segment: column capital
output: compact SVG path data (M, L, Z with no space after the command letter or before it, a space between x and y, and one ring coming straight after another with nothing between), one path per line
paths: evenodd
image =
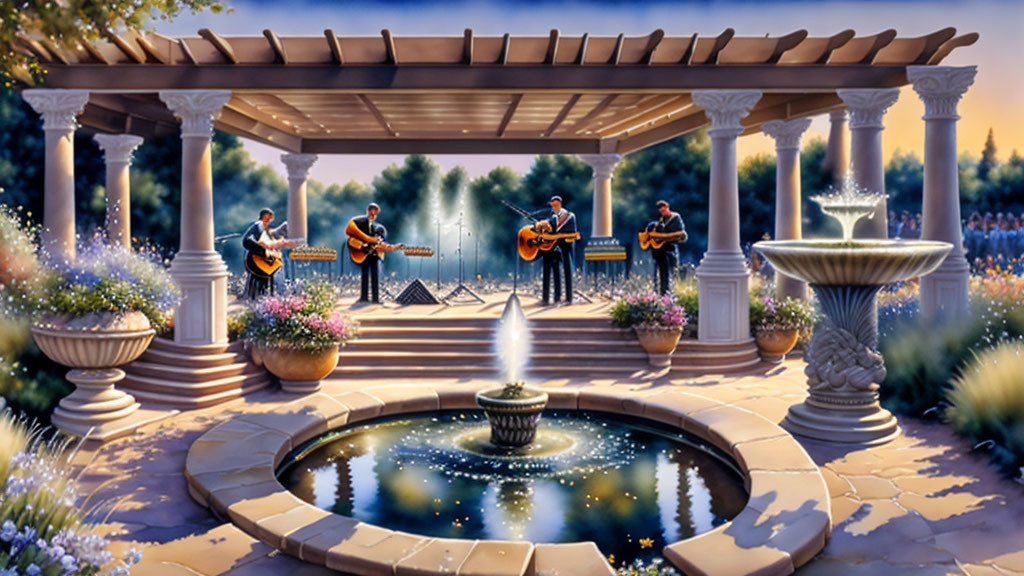
M314 154L285 153L281 155L281 161L285 164L288 174L288 179L304 181L308 179L309 171L319 157Z
M130 164L132 160L132 155L135 149L143 143L144 139L139 136L128 134L95 134L94 139L99 147L104 153L105 163L110 164L121 163Z
M62 130L73 131L79 127L75 117L82 112L89 98L89 92L85 90L43 89L27 89L22 91L22 98L38 113L43 116L43 124L44 130Z
M223 107L231 98L231 92L226 90L171 90L159 92L159 97L181 122L181 137L212 137L214 120L218 118Z
M899 88L889 89L850 89L838 90L837 94L850 109L850 129L867 128L883 128L882 119L886 111L899 99Z
M791 120L775 120L763 123L761 127L763 132L774 139L776 143L776 150L793 149L799 150L802 137L804 133L810 126L812 118L799 118Z
M761 91L747 90L699 90L692 93L694 103L703 108L706 115L711 121L711 128L708 132L713 136L719 133L724 136L738 136L743 130L740 121L747 116L750 110L760 99L762 95Z
M958 119L957 110L958 102L966 91L973 83L977 70L976 66L953 67L949 66L907 66L907 72L908 80L912 83L914 89L925 104L925 111L924 119Z
M848 113L846 109L841 109L839 110L835 110L829 113L829 118L831 122L846 122L848 119Z
M595 179L606 179L611 178L615 167L621 160L622 156L618 154L610 153L612 154L584 154L578 156L582 161L592 167Z

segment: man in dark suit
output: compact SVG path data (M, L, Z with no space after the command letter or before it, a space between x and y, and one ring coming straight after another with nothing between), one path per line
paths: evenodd
M671 211L668 202L660 199L656 204L659 214L658 219L648 224L647 231L662 234L672 234L675 239L666 240L660 248L651 247L652 254L654 261L654 283L659 294L670 293L673 273L678 264L677 243L686 241L687 236L682 218L678 213Z
M259 242L265 231L269 239L276 239L276 230L269 228L274 218L274 212L269 208L263 208L259 214L259 219L252 224L243 235L242 244L246 251L246 269L248 273L244 296L249 299L255 299L269 292L273 294L273 274L265 274L253 265L253 256L258 256L263 258L267 257L267 248Z
M575 215L564 208L562 198L556 195L548 201L553 214L547 219L553 235L574 234L578 233ZM571 304L573 299L573 283L574 269L572 260L575 238L562 238L557 241L556 246L559 254L552 256L558 258L562 266L562 273L564 277L565 295L564 304ZM559 282L556 274L555 279L555 301L559 301ZM557 274L557 261L555 265Z
M376 221L381 209L376 203L372 203L368 206L366 215L359 216L352 219L347 230L351 229L353 224L356 229L352 236L358 239L371 244L377 244L382 242L386 239L387 229ZM380 258L376 252L371 252L361 264L361 291L360 302L367 302L380 303L379 296L379 266ZM372 293L372 301L370 297Z

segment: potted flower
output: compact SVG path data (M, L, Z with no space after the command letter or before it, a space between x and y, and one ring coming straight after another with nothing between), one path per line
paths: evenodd
M126 375L117 367L133 361L145 351L157 331L166 326L180 298L180 293L161 263L150 255L96 240L80 247L75 261L55 262L44 257L43 269L38 276L39 289L34 297L35 312L31 333L40 350L54 362L72 368L66 378L77 386L73 393L62 399L50 420L66 432L81 436L110 421L129 415L140 407L133 397L113 387Z
M658 368L665 368L671 364L671 356L677 345L687 321L685 309L677 304L671 295L657 295L652 289L651 291L629 294L616 302L611 311L612 320L614 325L621 328L630 328L635 332L640 343L647 352L651 366Z
M801 332L813 325L815 318L813 307L805 301L788 297L781 301L765 296L760 296L751 293L750 322L760 354L763 360L770 363L781 363L796 344Z
M334 371L338 361L338 348L356 336L357 325L334 308L338 295L337 287L323 278L294 284L282 293L263 297L249 305L242 318L244 325L242 337L267 370L277 377L285 391L305 393L318 390L322 379Z

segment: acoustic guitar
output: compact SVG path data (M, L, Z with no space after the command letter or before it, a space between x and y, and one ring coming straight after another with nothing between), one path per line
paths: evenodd
M395 251L401 251L407 256L429 257L434 255L433 249L425 247L407 247L402 244L372 243L366 242L352 236L348 240L348 249L350 257L355 264L362 264L370 254L375 254L383 261L385 253Z
M263 230L256 242L265 248L266 255L262 256L249 252L245 259L245 268L250 274L262 278L270 278L283 264L283 258L280 248L298 246L305 243L303 239L281 239L275 240L271 239L267 231Z
M572 242L580 238L579 232L569 233L551 233L539 232L532 226L526 226L520 229L517 240L517 244L519 255L526 261L532 261L536 258L540 251L549 251L554 248L558 240L565 240Z
M642 250L647 250L651 248L658 249L662 248L666 243L680 241L685 243L687 236L685 231L666 233L652 232L643 231L639 233L639 242Z

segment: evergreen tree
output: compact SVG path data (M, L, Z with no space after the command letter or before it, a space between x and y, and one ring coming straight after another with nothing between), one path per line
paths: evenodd
M992 171L998 167L997 150L994 139L994 132L991 127L988 132L981 159L978 163L977 174L978 178L982 180L988 180Z

